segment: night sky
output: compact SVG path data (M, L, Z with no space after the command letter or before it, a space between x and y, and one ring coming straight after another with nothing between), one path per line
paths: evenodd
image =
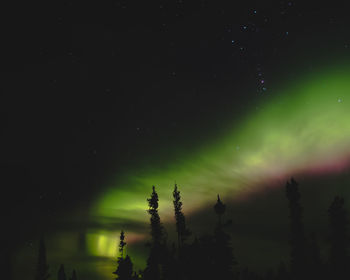
M170 238L174 235L171 195L176 181L181 192L188 225L195 234L212 230L214 222L213 206L219 192L228 210L227 217L233 220L231 229L233 248L239 264L261 270L276 266L282 260L289 262L288 234L289 226L285 184L292 175L300 184L307 232L317 232L321 244L325 243L327 232L327 208L336 194L342 195L349 207L350 159L350 27L349 6L337 1L323 4L319 1L199 1L195 0L143 1L111 1L97 1L92 5L84 1L56 1L16 2L5 5L1 37L1 93L0 97L1 151L0 164L3 222L5 247L9 250L13 279L34 275L39 237L45 236L49 264L54 278L59 264L64 263L69 274L74 267L80 279L112 279L115 266L117 242L121 228L126 232L127 250L137 268L143 268L147 254L145 244L149 238L147 200L154 184L160 196L160 214ZM321 252L327 254L326 243Z

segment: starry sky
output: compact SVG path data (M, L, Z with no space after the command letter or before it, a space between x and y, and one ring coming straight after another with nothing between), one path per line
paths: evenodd
M277 265L280 260L288 261L288 212L284 190L285 181L292 176L301 184L308 229L319 234L321 244L325 238L327 221L326 210L335 193L349 198L350 116L350 62L350 25L346 4L335 1L328 3L297 1L248 1L233 3L217 1L169 1L142 3L123 1L107 1L93 6L79 1L39 1L35 3L7 4L1 56L1 91L0 104L2 135L0 166L3 189L3 211L7 238L13 277L19 279L23 270L31 274L35 265L38 237L43 233L47 239L48 257L54 275L60 263L66 264L68 272L74 268L86 279L112 279L119 231L123 228L126 232L129 252L137 267L142 269L145 259L145 244L149 237L146 199L154 185L159 188L161 217L171 238L174 227L171 208L171 191L176 180L183 196L184 208L191 230L199 234L212 229L201 218L205 214L211 222L215 219L212 209L217 193L221 194L228 207L227 216L233 220L232 233L235 252L240 263L259 269Z

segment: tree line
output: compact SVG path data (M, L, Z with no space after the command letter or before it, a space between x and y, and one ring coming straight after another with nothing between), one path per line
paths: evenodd
M130 256L125 254L125 232L121 230L119 242L119 256L116 263L116 269L113 273L116 280L211 280L215 279L226 280L267 280L346 279L350 278L348 247L349 249L348 217L343 198L339 196L335 197L328 209L329 223L329 234L328 238L329 252L326 260L321 257L319 244L315 233L307 234L304 227L303 218L303 211L298 183L292 178L286 184L286 195L289 207L290 235L289 241L290 249L290 262L287 266L283 261L275 270L270 269L264 274L257 273L250 269L239 267L231 243L231 236L226 228L231 224L231 220L225 220L224 215L226 208L219 195L213 209L217 217L217 221L213 227L212 232L203 234L198 237L193 235L186 224L186 220L182 207L181 195L176 183L173 192L173 199L174 213L177 237L177 242L169 242L158 211L159 205L159 199L155 186L152 187L152 192L148 200L148 213L150 217L150 233L149 252L144 270L134 271L132 260ZM46 280L50 277L49 270L46 260L45 246L43 240L40 243L37 271L35 280ZM57 280L68 280L62 264L57 275ZM74 270L69 280L78 280Z

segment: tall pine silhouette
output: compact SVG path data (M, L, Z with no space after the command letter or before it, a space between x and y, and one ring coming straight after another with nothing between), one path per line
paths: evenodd
M124 242L125 238L125 235L123 229L120 234L119 249L119 253L121 254L121 258L124 258L124 248L126 244L125 240Z
M186 224L185 217L182 211L182 205L180 193L176 184L175 185L173 195L174 200L173 201L175 216L176 224L176 228L178 239L178 244L179 250L183 246L186 240L189 236L191 232L187 229Z
M225 232L224 227L229 223L223 223L222 218L226 210L226 206L222 202L219 195L217 197L217 201L214 207L215 212L218 217L217 225L214 231L215 256L214 260L215 276L216 279L232 279L233 275L233 267L236 263L231 245L231 238L229 234Z
M186 271L190 269L189 265L191 261L189 257L188 250L189 249L185 242L191 234L187 227L186 228L186 223L185 216L182 211L182 205L180 192L178 189L177 184L175 184L173 194L173 199L174 213L176 224L176 228L178 243L178 249L177 260L175 254L176 250L175 249L175 245L169 256L169 261L173 264L168 266L171 270L171 279L184 279L185 277Z
M117 261L118 265L117 269L113 274L117 275L117 280L132 280L133 278L133 265L131 260L129 256L124 257L124 247L126 246L125 237L124 231L121 231L119 245L119 250L120 256L119 256Z
M158 209L159 203L158 205L159 198L158 200L158 195L155 189L153 185L152 190L151 198L147 199L149 208L147 211L150 215L151 233L152 240L151 242L151 246L146 268L144 274L144 280L160 280L162 277L162 269L163 271L162 259L164 243L164 230L159 217Z

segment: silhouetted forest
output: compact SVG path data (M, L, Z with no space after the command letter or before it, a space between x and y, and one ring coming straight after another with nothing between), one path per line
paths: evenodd
M176 183L173 192L174 215L176 224L177 242L168 240L158 211L159 199L155 186L152 187L152 192L147 201L149 207L147 211L150 217L150 231L151 239L148 244L149 252L145 269L140 271L134 271L132 257L125 254L125 232L121 230L119 244L119 256L116 261L116 270L111 272L111 280L114 273L117 280L134 280L138 279L151 280L202 280L217 279L224 280L228 279L241 280L286 280L327 279L349 279L350 275L348 266L349 260L348 249L349 245L348 224L348 217L344 205L344 198L336 196L328 209L329 220L328 255L326 259L321 258L319 247L316 234L305 232L303 221L303 208L300 201L301 197L298 184L292 177L286 184L286 197L289 208L290 234L289 242L290 246L290 263L286 264L281 261L279 266L260 274L248 268L239 266L239 260L235 259L234 249L231 244L231 236L228 231L231 221L224 219L226 207L219 195L213 209L217 217L216 223L212 225L212 231L196 237L187 226L185 216L182 210L182 204L180 192ZM45 280L52 278L49 273L49 267L46 260L46 253L44 239L40 241L35 280ZM68 280L63 266L61 265L57 274L57 280ZM78 280L74 270L69 280Z

